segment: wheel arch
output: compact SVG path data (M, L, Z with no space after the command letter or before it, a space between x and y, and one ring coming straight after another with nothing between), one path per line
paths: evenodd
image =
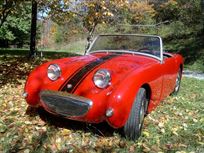
M152 92L151 89L150 85L147 83L144 84L140 87L143 88L146 90L146 98L148 99L148 103L151 97Z
M146 97L147 101L146 108L146 116L149 112L149 108L148 110L149 106L152 93L152 91L150 85L147 83L144 84L140 87L143 88L144 88L146 92Z
M179 68L181 69L182 72L183 70L183 64L182 65L181 63Z
M181 70L181 78L182 78L183 66L183 64L180 64L179 69L180 72Z

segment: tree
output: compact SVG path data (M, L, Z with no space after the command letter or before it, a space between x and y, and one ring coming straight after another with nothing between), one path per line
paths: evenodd
M128 29L124 26L116 26L122 24L154 24L163 22L169 20L169 25L160 26L159 33L169 45L168 44L168 49L173 49L178 50L183 49L190 45L195 47L201 41L196 41L201 37L197 34L200 33L203 26L202 25L203 16L201 14L201 10L203 10L203 0L191 0L187 1L183 0L140 0L135 1L125 0L113 0L109 1L103 0L100 1L96 0L81 0L77 1L73 0L37 0L41 10L45 10L47 16L53 21L60 25L65 24L74 25L74 27L82 27L87 30L88 36L88 40L90 40L97 26L102 27L107 31L104 27L113 28L113 32L132 32L139 29L132 26L132 27ZM142 29L138 32L154 33L157 31L155 29L151 30L145 30L148 28L139 28Z
M155 21L153 21L156 14L156 10L155 12L153 5L151 4L147 1L134 1L132 2L131 2L129 7L130 9L131 19L131 23L136 24L146 24L154 22Z
M29 56L32 57L36 54L36 39L37 23L37 2L34 0L32 0L32 17L31 28L30 43L30 52Z
M14 14L15 14L18 9L18 6L24 1L18 0L4 0L0 1L0 29L1 27L7 19L8 16Z
M201 21L202 17L201 15L200 0L191 0L187 1L183 0L169 0L167 1L162 3L159 7L155 8L157 12L156 18L158 22L162 22L167 20L171 22L170 23L169 25L162 26L160 29L159 34L163 36L164 40L168 42L168 46L166 46L168 49L181 50L185 49L188 46L194 47L199 46L200 40L198 39L197 41L197 38L199 38L198 34L200 33L201 29Z
M7 16L4 16L4 20L2 16L1 17L1 23L2 23L0 27L0 46L3 47L8 47L9 44L16 44L18 48L19 47L22 47L23 44L28 43L28 41L30 34L30 20L31 8L29 2L24 2L22 1L17 3L17 0L16 2L16 7L12 9L9 10L11 10L10 14L7 14ZM3 13L2 9L1 10ZM5 10L4 12L6 12Z
M204 33L204 0L201 0L201 4L200 2L201 6L202 16L203 30L203 35Z
M93 0L92 1L86 0L82 1L56 0L51 1L47 0L40 0L38 1L39 5L44 6L44 10L48 10L48 17L49 17L54 21L59 24L71 22L77 18L81 22L82 22L83 27L87 29L90 37L98 24L112 22L114 19L114 13L116 13L119 7L121 8L128 4L128 0L119 0L121 1L115 0L109 1L101 0L103 1Z

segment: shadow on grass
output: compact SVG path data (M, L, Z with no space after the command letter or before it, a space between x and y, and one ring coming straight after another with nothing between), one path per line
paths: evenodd
M38 109L30 107L28 107L26 113L28 115L32 117L38 115L39 115L41 119L50 125L53 126L67 129L76 131L80 130L78 131L90 132L94 134L95 135L109 137L113 136L113 133L116 132L120 132L120 130L116 130L111 127L105 122L97 124L91 124L83 122L76 121L67 119L60 116L54 115L46 111L42 108L38 108Z
M51 125L53 125L57 127L63 128L76 131L78 130L86 132L90 132L94 134L95 135L109 137L114 135L112 134L118 130L112 128L105 122L97 124L90 124L83 122L75 121L71 120L58 116L51 114L47 112L42 108L39 108L38 111L40 117L43 121L47 122Z
M79 56L79 54L72 53L68 53L50 52L45 52L43 53L43 57L37 56L35 57L37 58L30 59L28 58L26 50L19 50L15 51L11 50L0 50L0 87L7 84L7 83L15 85L21 84L21 80L25 80L26 78L33 69L37 66L41 64L50 60L52 60L64 57Z
M44 144L49 143L49 142L56 133L59 132L60 128L71 130L72 133L76 133L80 135L82 134L80 133L91 133L92 136L102 138L104 137L107 138L113 137L114 133L118 133L121 134L121 129L117 130L116 130L112 128L105 122L97 124L90 124L83 122L75 121L64 118L51 114L47 112L42 108L33 108L28 106L26 111L26 115L33 117L40 115L39 116L46 124L47 129L46 131L42 131L40 135L32 137L32 146L34 146L34 151L37 152L41 152L43 149ZM85 150L93 149L92 147L92 146L87 145L83 147L79 147L73 144L69 144L69 148L73 148L75 151L84 152L85 148ZM100 145L95 148L94 149L101 150L98 152L112 152L114 148L110 147L104 147L104 145ZM125 143L121 140L120 147L124 148L125 147L126 147ZM68 152L66 148L61 150L57 150L60 152ZM48 152L52 152L48 146L47 150ZM89 152L87 151L85 151L85 152ZM17 150L19 149L14 149Z

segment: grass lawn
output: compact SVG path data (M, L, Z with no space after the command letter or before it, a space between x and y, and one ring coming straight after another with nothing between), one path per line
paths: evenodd
M94 125L62 119L49 114L42 110L34 110L29 108L21 95L24 87L26 77L33 67L45 61L55 58L57 56L52 56L48 58L29 60L21 56L0 55L0 124L0 152L60 152L58 153L67 152L136 152L172 152L183 153L187 152L196 153L200 153L204 152L204 81L187 78L183 78L181 86L180 93L175 97L169 97L158 106L157 109L146 117L143 133L138 141L130 141L120 136L119 132L111 128L105 123Z
M185 69L192 70L190 71L203 72L204 74L204 59L199 59L195 61L196 62L190 63L185 65Z

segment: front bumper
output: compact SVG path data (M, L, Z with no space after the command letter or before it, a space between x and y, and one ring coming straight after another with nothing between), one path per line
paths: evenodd
M55 91L45 90L40 92L40 100L44 108L49 111L56 114L60 115L64 117L81 117L87 114L93 103L91 100L84 97L78 96L71 94L63 92Z

